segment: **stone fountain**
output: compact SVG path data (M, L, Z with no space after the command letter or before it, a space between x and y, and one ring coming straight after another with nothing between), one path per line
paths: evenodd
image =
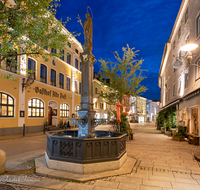
M62 170L70 172L83 174L100 172L119 169L127 159L126 148L126 135L118 132L102 131L95 131L95 127L99 124L94 118L95 112L93 109L93 65L95 58L92 52L92 30L93 26L92 20L88 12L86 15L86 19L83 25L85 42L83 46L84 51L81 55L82 65L82 78L81 85L82 83L81 102L81 107L78 112L79 116L79 119L70 119L75 125L79 126L78 131L69 132L63 131L55 132L51 132L47 133L47 149L45 155L45 157L48 167L52 169Z

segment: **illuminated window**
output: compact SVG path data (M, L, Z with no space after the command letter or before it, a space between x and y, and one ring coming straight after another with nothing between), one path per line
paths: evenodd
M60 106L60 117L65 117L65 118L69 117L69 105L65 103L62 103Z
M43 101L39 100L41 99L34 98L28 101L28 117L44 117L44 105Z
M78 104L75 108L75 117L78 117L78 111L80 110L80 106Z
M14 99L10 96L8 94L2 93L0 91L0 117L14 117Z

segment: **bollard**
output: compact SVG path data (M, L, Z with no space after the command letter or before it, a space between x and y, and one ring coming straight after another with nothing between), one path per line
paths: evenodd
M23 136L25 136L25 124L23 124Z
M5 151L1 150L0 151L0 175L6 172L6 155Z
M43 134L45 134L45 122L44 125Z

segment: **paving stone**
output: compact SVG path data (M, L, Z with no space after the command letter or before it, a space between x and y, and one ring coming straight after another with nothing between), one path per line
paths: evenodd
M156 180L165 181L169 181L167 182L171 181L175 182L175 181L174 177L160 176L153 175L149 175L149 179L152 180Z
M189 179L179 178L175 178L175 181L179 183L187 183L194 184L198 185L197 181L193 179Z
M65 186L60 189L63 190L93 190L95 187L96 186L83 184L79 183L76 183L68 182Z
M135 190L139 190L139 185L137 184L130 183L126 183L120 182L119 187L118 185L118 189L126 189Z
M120 182L113 182L109 181L97 180L94 184L94 186L97 186L111 188L117 188L118 187Z
M171 186L170 182L164 181L152 180L148 180L144 179L143 181L143 185L152 186L162 187L166 187L171 188Z
M195 174L191 174L191 176L195 179L200 179L200 175Z
M104 187L100 187L94 186L96 187L92 190L120 190L118 189L108 188Z
M183 172L183 174L178 172L177 174L177 172L173 172L175 178L179 178L188 179L192 179L192 176L189 174L184 174Z
M158 187L146 186L142 186L144 185L140 186L140 190L162 190L162 187Z
M172 184L173 189L189 190L199 190L200 189L200 185L196 185L185 183L181 183L171 182Z
M142 184L142 179L131 177L122 177L118 176L120 177L116 177L115 181L118 182L118 181L121 182L127 183L140 184L138 185Z
M150 175L146 174L134 173L131 173L130 177L138 178L143 179L148 179L148 176Z

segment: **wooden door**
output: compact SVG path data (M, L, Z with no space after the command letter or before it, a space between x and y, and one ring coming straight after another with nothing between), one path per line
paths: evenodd
M52 108L50 106L48 109L48 125L52 125Z

